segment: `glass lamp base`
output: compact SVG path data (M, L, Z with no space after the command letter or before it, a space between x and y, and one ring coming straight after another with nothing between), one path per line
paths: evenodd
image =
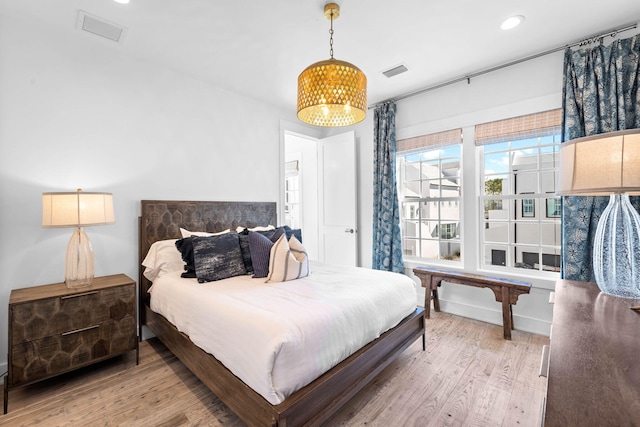
M600 217L596 231L593 249L593 264L595 280L602 292L611 295L624 298L640 298L640 216L630 203L628 194L611 194L609 203Z
M89 238L81 227L75 229L70 239L67 248L65 260L65 282L68 288L73 288L83 287L91 285L94 277L94 255Z

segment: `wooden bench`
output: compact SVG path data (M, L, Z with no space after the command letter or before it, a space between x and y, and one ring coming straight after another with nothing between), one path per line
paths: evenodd
M467 273L463 272L445 270L422 267L417 267L413 271L416 276L420 278L422 286L425 288L425 319L430 318L430 301L433 300L435 311L439 313L440 309L438 295L438 288L443 280L448 283L459 284L483 288L489 288L494 292L496 301L502 303L502 306L504 338L510 340L513 327L513 322L512 305L516 305L519 295L529 293L531 288L531 283L527 282Z

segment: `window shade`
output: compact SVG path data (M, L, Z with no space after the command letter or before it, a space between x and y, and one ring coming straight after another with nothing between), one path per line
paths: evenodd
M462 129L459 128L446 131L424 135L403 139L397 141L396 151L401 152L410 151L427 147L435 148L434 147L458 144L462 144Z
M501 120L475 125L475 144L480 145L531 138L535 137L548 136L561 133L562 115L562 109L557 109Z

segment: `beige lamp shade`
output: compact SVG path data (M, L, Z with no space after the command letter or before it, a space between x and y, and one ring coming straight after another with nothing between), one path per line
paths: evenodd
M50 228L53 227L84 227L89 226L111 224L115 223L115 218L113 206L113 197L111 193L85 192L79 190L76 192L66 192L42 193L42 227Z
M613 193L640 193L640 129L632 129L601 134L577 139L561 144L560 155L559 178L556 193L560 195L609 195Z
M360 122L365 118L367 107L367 96L366 92L367 80L365 74L351 63L330 58L332 59L317 62L309 66L299 75L298 82L297 116L303 122L317 126L328 127L338 127L350 125Z

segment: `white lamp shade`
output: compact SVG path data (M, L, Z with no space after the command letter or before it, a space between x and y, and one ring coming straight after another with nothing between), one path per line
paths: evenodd
M560 150L560 158L559 179L556 194L561 195L609 195L613 193L640 193L640 129L633 129L602 134L576 139L562 144Z
M113 197L111 193L84 192L80 191L76 192L68 192L42 193L42 227L83 227L87 226L111 224L115 223L115 218L113 206Z

